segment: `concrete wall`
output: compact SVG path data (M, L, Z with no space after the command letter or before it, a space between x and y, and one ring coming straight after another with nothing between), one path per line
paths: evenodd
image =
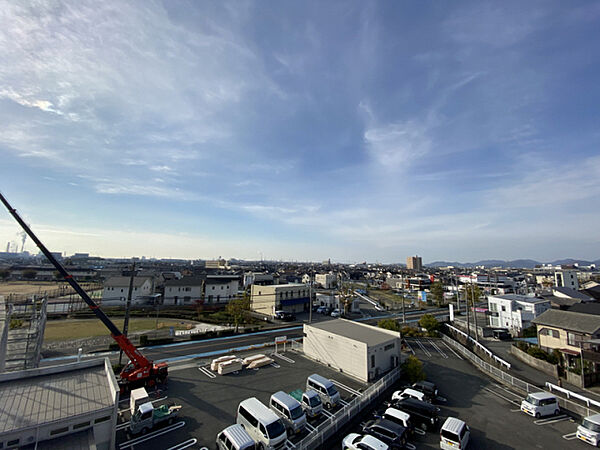
M558 378L558 366L536 358L524 352L511 344L510 348L510 352L516 357L520 360L533 367L543 372L556 378Z

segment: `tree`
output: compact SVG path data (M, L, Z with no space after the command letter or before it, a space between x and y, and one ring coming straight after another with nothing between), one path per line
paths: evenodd
M424 314L419 321L419 325L427 330L430 336L436 335L440 325L436 318L430 314Z
M235 332L237 332L241 323L243 323L248 311L250 310L250 296L245 292L242 298L238 299L234 299L230 301L227 305L226 310L231 317L235 326Z
M23 271L22 275L24 279L32 280L36 278L37 274L37 271L30 269Z
M469 284L465 285L466 296L468 300L468 304L469 306L473 306L480 298L482 294L481 290L478 285L474 284Z
M9 277L10 273L10 271L6 269L1 269L0 272L0 279L5 280Z
M444 289L443 284L439 281L435 281L432 285L430 289L432 295L434 300L438 307L442 306L444 302Z
M402 370L403 374L408 380L411 384L416 382L425 380L426 376L424 371L422 362L416 357L414 355L410 355L402 365Z
M379 321L377 325L378 327L398 332L401 330L401 327L397 320L391 319L383 319Z

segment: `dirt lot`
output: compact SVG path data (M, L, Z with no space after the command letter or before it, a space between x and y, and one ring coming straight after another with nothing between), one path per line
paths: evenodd
M27 295L40 293L46 291L52 291L57 290L62 286L66 286L68 283L52 282L24 281L11 281L7 282L0 282L0 295L8 296L10 294L23 294Z

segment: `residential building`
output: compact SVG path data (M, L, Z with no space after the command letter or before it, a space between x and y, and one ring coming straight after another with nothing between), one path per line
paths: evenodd
M262 285L274 284L274 278L273 274L257 272L245 272L243 279L243 286L245 290L248 287L253 284Z
M251 308L256 312L269 316L273 316L276 311L284 311L293 313L297 313L307 311L309 306L309 286L305 284L296 283L298 284L288 284L268 285L264 286L256 285L251 285Z
M315 283L325 289L331 289L335 287L337 283L336 275L331 273L326 273L324 274L315 274Z
M104 283L102 298L102 304L109 306L125 306L128 297L130 281L130 277L119 276L107 279ZM132 305L149 304L155 293L155 285L153 277L145 276L137 276L133 278L133 289L131 301Z
M204 302L206 304L212 304L227 303L238 295L239 285L239 275L207 275L206 280Z
M365 382L370 382L401 363L401 333L343 319L337 319L313 324L304 324L303 350L305 355L311 358Z
M238 295L239 283L239 276L235 275L204 275L200 276L193 276L170 280L165 281L164 299L163 304L168 305L195 305L199 303L210 305L214 305L225 304Z
M513 335L520 335L524 329L529 328L532 320L551 307L549 299L512 294L507 295L492 295L488 297L488 308L490 312L490 326L496 328L508 328Z
M422 258L418 256L409 256L406 261L407 267L410 270L421 271L422 269Z
M573 270L562 270L555 272L555 286L560 287L564 287L569 288L575 290L579 290L579 284L577 276L577 271Z

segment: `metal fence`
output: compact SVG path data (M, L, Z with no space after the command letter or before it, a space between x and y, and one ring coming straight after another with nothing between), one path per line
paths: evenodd
M323 448L325 442L330 438L361 411L375 400L399 379L400 375L400 369L398 366L374 384L368 387L360 396L356 397L330 418L321 424L296 446L297 449L309 450L319 448Z
M511 364L495 355L491 351L481 344L472 338L462 331L448 324L445 325L448 329L456 334L460 334L467 340L477 347L482 351L501 365L509 369L511 368Z
M538 392L543 390L543 387L537 386L529 383L511 375L492 365L484 361L462 345L446 335L442 335L442 339L459 353L466 358L482 371L490 375L491 377L504 384L512 387L525 394L532 392ZM583 417L598 413L598 411L589 407L597 403L579 395L568 391L567 397L575 398L587 404L583 405L567 398L558 397L561 408L565 409L575 414ZM557 386L546 383L549 388L558 391ZM567 389L560 389L561 394L567 392Z

